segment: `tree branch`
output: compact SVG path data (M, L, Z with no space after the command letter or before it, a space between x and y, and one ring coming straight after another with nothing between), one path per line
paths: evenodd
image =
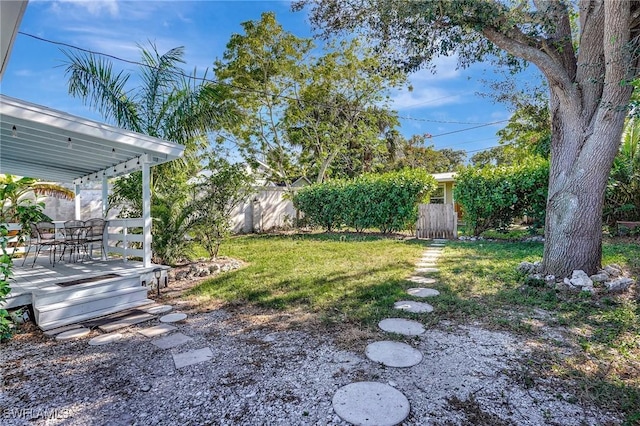
M495 28L491 27L486 27L482 29L483 35L490 41L502 49L513 55L537 65L552 85L555 84L561 87L567 95L573 92L572 80L566 70L550 56L536 47L525 44L510 37L502 33Z

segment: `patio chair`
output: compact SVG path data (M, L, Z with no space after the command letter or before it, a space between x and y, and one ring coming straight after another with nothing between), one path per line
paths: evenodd
M106 258L106 249L104 245L104 235L106 223L104 219L100 218L93 218L85 221L85 226L87 231L85 237L86 245L88 248L88 253L89 257L92 257L93 251L93 244L98 244L100 248L102 256Z
M55 261L56 251L61 241L57 239L55 225L51 222L40 222L36 223L30 223L30 233L28 245L23 261L23 266L26 261L26 259L32 247L36 249L32 267L34 267L38 256L44 247L48 247L49 251L50 261L55 267Z
M38 241L38 232L37 227L35 223L29 223L29 234L25 242L26 248L23 259L22 265L23 267L32 247L37 247ZM35 258L34 261L35 263Z
M80 260L80 254L83 249L86 254L86 237L87 229L84 221L77 220L69 220L64 222L64 226L62 229L63 239L61 242L63 249L59 259L62 260L68 247L70 251L69 260L71 262L75 253L75 261Z

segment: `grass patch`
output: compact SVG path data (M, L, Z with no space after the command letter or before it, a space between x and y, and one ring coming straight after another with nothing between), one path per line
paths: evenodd
M394 302L403 297L408 282L404 280L414 267L416 261L423 252L426 243L414 240L390 239L373 236L344 234L313 234L286 236L275 235L234 237L222 246L222 255L241 259L249 264L245 268L207 280L191 291L190 295L200 299L218 299L233 304L246 304L279 310L296 309L320 314L327 322L357 322L371 325L390 314Z

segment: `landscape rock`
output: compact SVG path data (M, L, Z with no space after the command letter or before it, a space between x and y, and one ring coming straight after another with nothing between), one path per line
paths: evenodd
M601 283L609 280L610 276L606 273L596 273L598 274L591 275L590 278L593 282Z
M611 277L617 277L622 276L623 272L621 267L615 264L611 264L604 267L604 271Z
M593 282L585 272L581 270L574 270L570 279L566 278L565 283L569 280L569 284L575 287L582 289L589 288L593 288Z
M526 238L522 241L527 242L544 242L545 240L543 236L533 236L531 237Z
M606 288L610 292L621 292L627 290L635 282L632 278L622 277L605 283Z
M523 261L518 265L517 270L519 272L523 274L531 274L535 273L535 267L534 263L525 261Z
M237 269L241 267L242 263L234 259L220 257L212 260L201 259L198 262L176 267L168 272L169 281L176 281L187 280L195 278L203 278L212 275Z
M544 279L547 284L547 285L554 286L556 282L556 278L555 275L546 275L544 278Z

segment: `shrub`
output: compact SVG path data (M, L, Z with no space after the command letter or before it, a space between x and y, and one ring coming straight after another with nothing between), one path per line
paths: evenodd
M454 191L455 200L462 205L468 227L475 236L489 229L506 230L512 223L515 218L527 215L534 219L533 228L539 227L544 224L548 182L548 161L541 159L532 159L525 164L505 167L486 166L482 168L470 167L461 170L458 174Z
M208 252L210 259L216 258L222 241L230 235L232 228L231 219L232 211L242 202L248 199L253 191L252 185L254 180L244 172L243 167L239 164L230 164L226 159L211 158L207 170L211 173L203 174L194 189L195 195L188 207L194 212L195 216L193 231L194 236Z
M340 228L344 221L343 218L344 211L343 206L343 201L345 193L344 188L344 182L340 180L335 180L324 183L311 185L303 188L294 195L292 199L295 208L303 212L309 224L313 226L319 226L329 232L336 229Z
M399 172L386 173L381 175L365 174L358 178L347 186L347 197L348 203L346 203L345 224L359 231L370 228L377 228L384 233L400 231L415 223L418 216L418 204L437 188L436 180L423 170L417 169L411 170L407 169Z
M429 195L437 186L436 181L423 170L404 170L380 175L372 174L365 174L351 181L331 181L327 183L312 185L301 190L293 197L295 207L303 212L312 223L321 226L328 231L344 226L355 228L359 233L366 229L376 228L384 233L393 232L405 229L417 220L417 204Z

